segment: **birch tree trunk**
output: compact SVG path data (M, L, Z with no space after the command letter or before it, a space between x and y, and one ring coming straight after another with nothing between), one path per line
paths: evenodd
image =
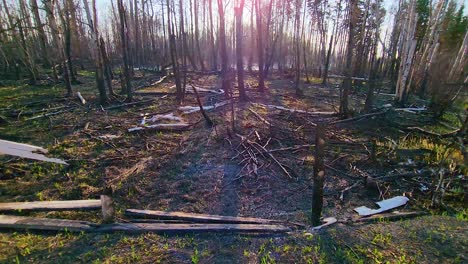
M118 0L118 10L120 21L120 36L122 52L122 57L124 65L123 66L123 72L125 84L125 90L127 94L127 101L131 101L133 98L132 86L130 76L131 75L129 67L128 50L129 52L128 46L127 35L128 28L125 11L122 0Z
M42 0L44 4L44 9L47 15L47 16L51 30L51 34L53 38L54 45L56 49L59 54L59 64L63 65L63 71L64 79L67 91L67 96L72 96L73 92L72 87L69 76L69 71L66 61L65 63L66 57L62 40L60 36L60 32L57 25L54 13L54 6L52 0ZM55 70L55 65L54 68Z
M91 13L89 6L88 0L83 0L83 3L86 14L87 19L91 32L90 36L94 45L92 48L92 53L96 68L95 76L96 80L96 84L99 92L100 100L100 105L106 105L108 102L107 94L106 92L104 78L104 69L102 60L102 56L100 54L100 49L99 36L97 16L95 1L96 0L92 0L93 13Z

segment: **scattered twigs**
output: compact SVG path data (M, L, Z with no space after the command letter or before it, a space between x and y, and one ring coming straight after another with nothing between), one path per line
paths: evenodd
M29 118L26 119L27 121L32 120L38 119L40 118L53 116L58 115L63 113L68 112L68 110L72 109L74 107L69 106L67 107L63 110L62 110L55 112L47 113L42 115L36 116Z
M90 137L99 141L106 145L107 145L115 150L122 155L125 155L119 148L112 143L110 143L99 137L96 137L90 133L85 131L82 131L82 132Z
M350 186L344 189L340 192L340 197L339 197L342 202L344 202L344 198L345 192L349 191L350 190L357 187L362 184L363 184L363 181L359 181Z
M310 148L315 146L315 144L304 144L306 145L301 145L290 147L280 148L276 149L268 150L269 153L279 152L286 151L294 151L305 148Z
M266 125L271 126L271 123L261 116L256 112L253 109L249 108L247 109L256 117L261 121L266 124Z

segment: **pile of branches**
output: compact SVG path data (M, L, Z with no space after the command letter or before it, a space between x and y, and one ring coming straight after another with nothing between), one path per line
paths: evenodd
M262 142L262 137L257 130L253 130L246 136L235 134L240 140L236 148L234 148L237 153L232 159L233 160L237 159L242 167L241 171L239 173L240 177L236 177L236 180L248 175L252 175L258 176L258 171L271 165L272 164L278 168L287 179L294 179L293 175L295 175L291 168L280 161L274 154L274 153L286 151L295 151L300 149L312 147L314 145L301 145L290 147L271 149L267 149L272 139L273 138L269 137L263 145Z

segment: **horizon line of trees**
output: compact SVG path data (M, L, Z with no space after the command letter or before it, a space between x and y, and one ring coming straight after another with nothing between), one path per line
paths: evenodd
M430 97L436 112L442 113L467 85L468 19L464 14L464 6L453 0L399 0L394 13L390 14L383 8L383 0L192 0L125 0L109 1L107 10L97 10L103 5L95 0L0 0L0 73L5 78L18 78L25 73L32 84L43 75L44 69L48 69L55 81L63 80L68 96L73 94L73 85L79 83L77 69L91 68L96 73L96 86L99 92L101 104L107 104L115 94L111 81L119 75L121 82L121 94L126 94L128 101L133 100L131 81L135 68L173 68L178 100L184 99L187 71L220 72L223 88L232 96L232 83L237 79L240 100L247 100L244 84L244 70L258 78L258 91L265 91L265 80L274 70L294 76L297 94L302 94L302 79L320 78L325 86L330 73L344 75L339 112L344 116L349 116L348 95L363 82L351 77L366 77L368 89L364 111L372 111L373 93L383 80L389 80L395 92L397 104L405 105L410 93Z

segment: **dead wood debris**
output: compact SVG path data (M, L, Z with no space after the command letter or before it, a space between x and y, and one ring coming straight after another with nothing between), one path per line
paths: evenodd
M243 166L249 168L248 174L252 173L257 174L257 171L259 168L265 166L260 164L258 156L260 156L265 159L269 159L274 162L289 179L293 178L290 173L286 168L285 165L280 162L270 151L265 148L266 144L263 146L257 142L249 139L250 135L254 134L255 130L246 137L238 134L236 134L241 140L238 148L242 147L243 151L239 152L237 155L232 158L233 159L241 157L242 158L240 164L246 163Z

